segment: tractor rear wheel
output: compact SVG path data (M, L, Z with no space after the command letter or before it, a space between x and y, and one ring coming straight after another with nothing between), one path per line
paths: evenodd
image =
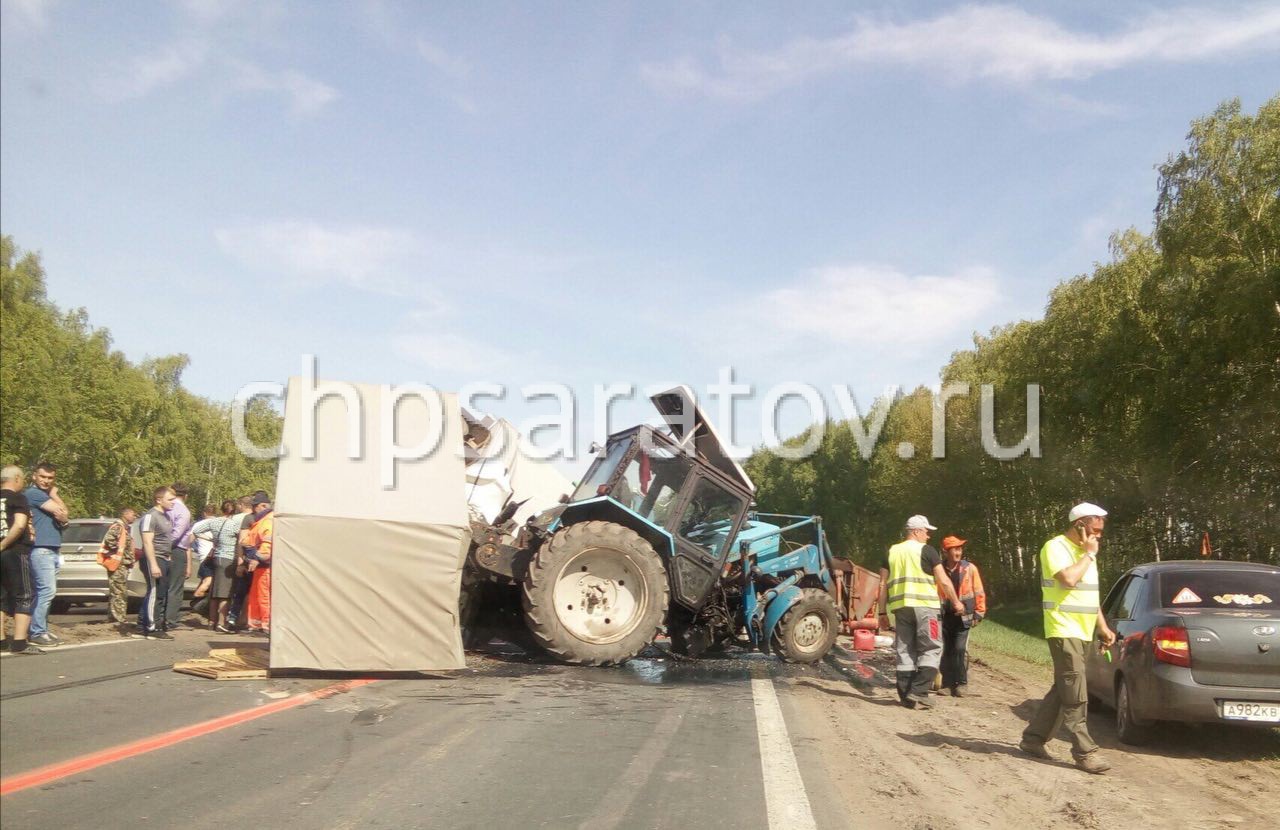
M824 589L804 588L800 599L784 614L773 635L772 648L784 661L798 663L814 663L823 658L834 644L839 626L839 612L833 598Z
M522 593L526 623L536 642L551 654L567 662L591 665L609 665L624 662L636 655L653 641L666 615L669 598L667 575L657 551L638 534L618 524L591 520L562 529L543 545L531 562Z

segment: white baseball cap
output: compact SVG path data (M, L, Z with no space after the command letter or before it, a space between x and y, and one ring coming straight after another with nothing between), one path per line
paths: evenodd
M929 523L928 519L923 515L913 515L906 521L906 528L910 530L918 529L937 530L936 527Z
M1069 512L1069 522L1074 522L1081 518L1098 517L1106 517L1108 514L1106 510L1094 504L1086 502L1083 502L1073 507Z

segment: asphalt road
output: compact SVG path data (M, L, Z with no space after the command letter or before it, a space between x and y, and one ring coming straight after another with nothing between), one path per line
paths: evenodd
M2 828L290 826L324 828L390 827L789 828L850 826L815 747L821 723L805 722L774 675L829 671L786 667L770 657L741 653L716 661L635 660L616 669L591 669L536 662L512 650L469 657L469 669L426 677L383 679L159 748L134 747L96 768L53 777L2 797ZM0 665L0 776L3 780L218 718L269 707L335 683L333 678L219 682L173 673L171 662L232 642L197 631L182 631L177 642L136 641L55 650L44 658L5 657Z

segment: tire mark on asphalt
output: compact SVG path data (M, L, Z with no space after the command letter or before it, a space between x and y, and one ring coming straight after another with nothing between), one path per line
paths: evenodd
M667 750L683 719L684 710L668 707L651 735L635 754L630 764L607 790L593 813L579 825L579 830L613 830L627 815L637 796L650 779L657 766L666 756Z
M338 757L323 774L322 779L311 792L308 801L302 802L302 806L308 806L327 791L345 769L351 758L353 751L354 736L351 727L348 725L344 727L341 746Z
M0 695L0 701L4 701L69 689L105 682L159 672L168 672L172 670L172 661L160 665L102 676L89 678L27 690L11 692Z
M368 825L368 816L376 813L379 802L396 789L403 788L406 784L405 780L400 778L392 778L362 797L360 808L355 810L356 816L323 825L329 830L351 830ZM463 722L459 727L449 732L443 737L429 750L421 755L415 762L439 763L458 745L473 735L482 722ZM515 691L502 696L506 698L515 698Z

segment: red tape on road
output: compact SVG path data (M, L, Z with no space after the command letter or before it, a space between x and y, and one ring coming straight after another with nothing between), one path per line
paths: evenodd
M201 722L196 724L46 766L0 780L0 797L6 796L91 770L102 766L164 748L312 702L334 696L378 681L371 678L344 681L316 690Z

